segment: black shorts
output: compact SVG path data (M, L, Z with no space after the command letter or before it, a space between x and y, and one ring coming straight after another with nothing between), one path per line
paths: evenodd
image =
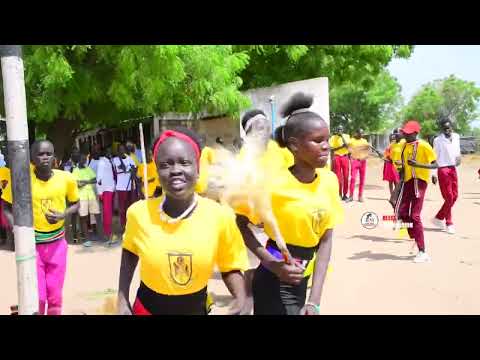
M305 304L306 300L306 295L309 276L303 278L299 285L292 285L281 282L277 276L261 265L255 271L252 285L254 308L254 315L299 315L300 311ZM318 247L308 248L286 245L293 257L310 261ZM276 247L273 241L269 240L266 245Z
M281 282L278 277L267 269L260 265L255 271L252 284L254 308L254 315L299 315L300 311L305 304L306 300L307 285L309 277L305 277L298 285L292 285Z
M206 300L207 302L207 287L195 293L184 295L165 295L157 293L150 289L142 281L137 293L137 297L136 301L140 302L142 307L151 315L207 315Z

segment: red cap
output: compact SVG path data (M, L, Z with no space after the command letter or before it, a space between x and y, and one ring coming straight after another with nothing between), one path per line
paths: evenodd
M402 127L401 131L406 134L419 133L421 129L421 127L419 123L417 121L411 120L404 124L403 129Z

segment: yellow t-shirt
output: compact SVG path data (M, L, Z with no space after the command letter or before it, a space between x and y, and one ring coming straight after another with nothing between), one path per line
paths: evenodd
M147 186L148 192L148 197L152 197L154 193L156 188L161 186L160 185L157 169L154 161L151 161L151 162L147 164L147 180L154 179L153 182L149 182ZM138 166L137 175L141 180L141 188L143 195L144 193L143 179L144 171L144 164L142 163Z
M249 264L246 249L232 210L219 204L212 200L198 196L198 206L190 217L173 224L162 221L159 214L159 207L164 197L134 203L127 211L127 222L123 242L123 248L137 255L140 260L140 276L143 283L155 292L165 295L184 295L194 293L206 287L216 265L222 273L237 270L244 271L249 268Z
M329 140L329 144L331 148L336 148L343 145L343 141L341 136L337 135L332 135ZM335 155L337 155L341 156L346 155L349 153L348 148L342 148L335 151L334 152ZM346 142L346 145L349 145L350 141L350 136L347 134L343 134L343 136Z
M430 169L426 169L415 167L410 166L408 163L408 159L413 159L422 164L429 164L436 160L436 156L435 152L428 142L420 139L412 143L407 143L403 154L404 172L405 170L404 181L406 182L413 178L413 172L415 173L415 177L422 180L426 181L428 183L430 179ZM416 147L416 155L414 158L413 155L414 149Z
M343 221L344 213L338 194L338 180L335 174L327 168L322 168L316 170L317 176L313 183L306 184L299 182L287 168L278 176L278 180L269 187L273 211L282 235L287 244L309 248L316 246L326 230L332 229L338 224ZM259 214L252 212L244 213L252 223L257 224L263 222ZM275 240L272 229L265 223L265 232L271 239Z
M401 139L400 142L395 142L391 143L391 149L390 153L391 159L394 163L397 168L401 168L401 164L395 164L395 161L401 161L401 154L404 146L406 142L405 139Z
M65 211L67 206L66 199L72 203L79 201L79 195L77 183L75 179L71 173L53 169L53 175L48 181L44 182L37 178L33 172L31 179L32 203L33 210L34 230L42 232L50 232L60 229L64 224L64 220L54 224L49 224L44 214L50 209L61 212ZM2 192L2 199L11 204L12 204L12 196L11 187L9 186Z
M195 187L195 191L200 194L206 192L208 185L209 166L215 162L215 149L205 146L202 150L199 162L200 168L199 177L197 183Z
M369 156L368 155L369 149L365 150L361 149L363 147L369 146L369 144L367 140L363 138L359 139L352 137L349 142L349 146L352 156L352 158L357 159L364 159Z
M11 173L9 168L5 167L1 167L0 170L0 191L3 186L3 181L6 181L7 183L6 185L7 187L11 180Z

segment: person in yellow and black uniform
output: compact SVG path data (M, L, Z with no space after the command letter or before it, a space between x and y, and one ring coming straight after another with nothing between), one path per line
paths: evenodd
M256 159L258 161L261 168L268 168L272 170L279 169L286 169L293 165L294 161L292 153L288 149L282 148L274 141L271 139L272 135L271 123L267 118L265 113L257 108L246 112L242 118L241 123L247 137L258 139L258 143L261 144L260 153ZM252 304L252 282L255 269L259 264L259 260L254 254L249 251L250 269L245 273L245 277L247 288L248 305L245 309L246 314L251 312ZM264 245L268 238L265 234L262 223L257 226L250 226L258 241ZM241 148L238 157L246 156L246 148Z
M237 223L244 237L247 246L262 262L255 271L253 287L254 314L302 315L318 315L323 285L329 263L332 245L333 229L343 218L343 211L338 194L338 181L336 175L325 167L329 156L329 125L317 114L308 110L313 102L313 97L298 92L287 103L282 112L287 119L285 125L276 128L275 138L280 146L290 150L294 157L294 165L283 171L267 190L271 197L273 213L294 262L288 263L284 260L273 238L273 230L265 226L266 234L270 237L265 248L261 245L252 233L248 225L262 221L254 212L244 215L237 215ZM309 276L303 273L316 254L312 288L307 302L306 295Z
M161 187L159 182L157 169L152 157L152 150L148 149L146 153L147 171L147 181L148 185L147 186L148 198L156 197L161 195ZM139 164L137 172L137 176L140 180L140 185L143 197L145 198L144 179L144 164L143 162Z
M162 197L137 202L128 209L126 229L124 237L120 270L118 308L120 314L150 315L177 314L181 315L206 314L207 290L207 283L217 266L227 287L236 300L231 313L239 313L244 304L245 294L242 271L246 270L248 265L246 250L241 234L235 223L235 216L232 210L217 203L196 194L194 188L198 177L201 146L196 134L187 129L163 132L155 144L153 153L161 185L164 193ZM129 301L129 291L133 274L139 260L141 282L133 308Z

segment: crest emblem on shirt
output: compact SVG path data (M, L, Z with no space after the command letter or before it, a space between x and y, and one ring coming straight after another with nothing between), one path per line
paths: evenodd
M325 216L327 212L327 210L323 209L316 209L311 212L312 219L312 228L315 233L320 236L322 231L322 224Z
M40 200L41 204L41 209L43 214L48 214L52 208L52 200L50 199L42 199Z
M170 272L170 276L173 281L177 284L183 286L187 285L190 281L192 276L192 253L169 252L168 255Z

